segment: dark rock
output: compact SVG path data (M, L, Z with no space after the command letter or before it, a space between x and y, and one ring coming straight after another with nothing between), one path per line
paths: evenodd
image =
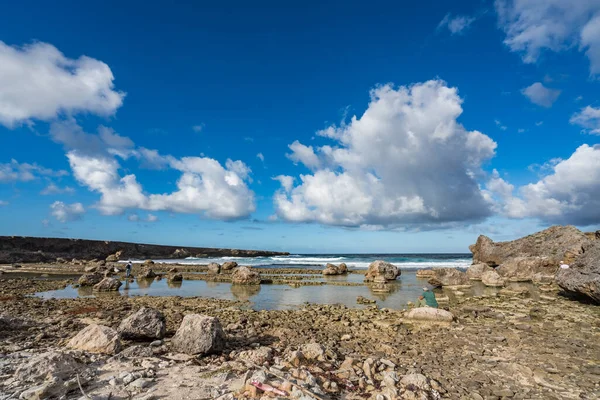
M215 275L220 273L221 271L221 266L217 263L210 263L208 266L208 274L210 274Z
M585 251L568 269L559 269L556 278L558 285L569 294L582 296L600 304L600 240L596 240L583 247Z
M81 286L93 286L97 284L104 278L103 274L97 273L89 273L82 275L78 280L78 284Z
M233 261L226 261L228 262L224 262L221 266L221 271L230 271L237 267L238 267L238 263Z

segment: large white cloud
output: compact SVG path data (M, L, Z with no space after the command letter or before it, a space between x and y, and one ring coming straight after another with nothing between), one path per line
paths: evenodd
M50 131L53 139L65 146L73 175L78 182L89 189L100 194L100 201L94 206L106 215L120 214L130 209L139 209L157 211L169 211L185 213L197 213L214 219L233 219L245 217L255 210L254 194L247 185L251 171L243 162L228 160L224 168L217 160L206 157L185 157L161 156L158 151L144 148L136 149L134 144L129 138L121 136L106 127L100 127L98 135L86 133L74 120L53 123ZM146 193L134 174L120 175L121 166L117 157L124 158L134 157L140 160L141 164L160 169L169 168L177 170L183 173L177 182L177 189L171 193L151 194Z
M538 181L521 187L513 192L514 187L497 176L493 178L487 186L488 190L500 196L501 212L505 215L512 218L537 218L548 223L572 224L585 226L600 223L600 145L590 146L585 144L579 147L567 160L555 160L548 165L549 173Z
M0 123L10 128L22 123L26 123L34 119L50 120L62 113L72 114L79 112L89 112L101 115L112 115L122 104L125 94L114 89L114 77L108 65L98 60L83 55L77 59L71 59L65 56L56 48L50 44L38 42L22 47L10 46L0 41Z
M600 74L600 0L496 0L495 5L500 25L506 33L505 44L513 51L521 53L525 63L532 63L536 61L543 50L558 52L576 47L585 52L590 62L590 74Z
M479 187L478 181L483 175L481 165L494 156L496 144L492 139L478 131L468 131L456 120L462 112L462 101L456 89L447 86L443 81L434 80L405 87L381 86L371 90L371 100L367 109L361 117L354 116L349 122L320 131L317 135L334 140L334 145L323 145L315 150L296 141L290 147L294 153L289 157L306 165L314 173L300 175L300 183L294 188L290 177L281 176L275 177L285 187L277 192L274 199L277 215L284 220L300 222L318 222L326 224L348 226L394 227L414 224L433 225L480 220L490 215L492 204Z

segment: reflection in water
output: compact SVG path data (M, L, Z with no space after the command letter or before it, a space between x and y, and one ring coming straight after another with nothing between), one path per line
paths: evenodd
M93 292L93 287L91 286L80 286L77 290L78 295L82 297L87 297L92 296Z
M154 278L137 278L137 283L138 287L142 289L146 289L150 287L154 281Z
M372 284L368 285L369 290L371 295L377 299L384 301L395 293L401 289L401 281L392 281L385 284Z
M406 270L398 280L386 284L390 293L373 292L369 286L310 285L293 288L288 285L272 284L256 286L242 286L221 282L208 282L201 280L186 280L184 286L179 282L170 282L166 279L159 281L141 279L131 282L124 282L119 292L103 293L93 292L91 287L74 288L70 286L64 289L39 293L35 295L44 298L70 298L94 296L96 297L113 295L138 296L180 296L185 297L198 296L232 300L249 301L252 308L259 310L264 309L287 309L300 307L307 302L321 304L344 304L349 307L363 307L356 302L357 295L376 300L378 306L394 309L404 309L408 301L414 302L422 292L423 282L417 279L414 272ZM451 304L457 299L475 295L492 295L501 294L506 291L528 290L531 297L539 295L536 287L528 283L509 283L505 289L485 287L481 282L472 282L472 288L459 289L465 295L456 297L456 291L445 289L435 289L436 296L448 296ZM330 279L349 282L363 282L363 275L348 275L350 276Z
M244 301L248 301L252 297L257 295L261 290L261 285L231 285L230 290L233 295L237 300Z
M176 281L168 280L167 278L167 284L169 288L181 288L183 282L181 281Z

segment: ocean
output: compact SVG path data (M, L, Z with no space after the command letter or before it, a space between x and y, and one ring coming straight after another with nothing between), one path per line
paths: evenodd
M323 267L328 263L337 264L345 262L350 269L366 269L370 263L376 260L385 260L397 266L403 270L416 270L426 268L467 268L472 262L472 256L469 252L460 254L297 254L286 256L258 257L254 258L238 257L200 258L191 257L184 259L154 260L156 262L188 264L207 264L213 262L221 264L227 261L235 261L240 265L280 268L284 267L311 268Z

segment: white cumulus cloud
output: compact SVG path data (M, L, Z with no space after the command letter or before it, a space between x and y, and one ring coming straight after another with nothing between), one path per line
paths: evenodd
M587 106L578 112L573 115L570 120L571 124L575 124L583 127L586 132L590 134L600 135L600 107L596 108L589 106Z
M289 177L281 176L274 178L280 181L284 188L276 193L274 199L277 215L284 220L348 226L396 227L410 225L426 225L439 226L450 223L480 220L492 214L492 204L479 187L478 179L484 175L481 166L495 155L496 143L482 132L466 130L456 119L462 114L462 101L456 88L448 87L444 81L433 80L406 87L380 86L372 90L369 106L361 117L354 116L349 122L320 131L317 135L334 140L334 144L318 147L317 151L296 141L290 145L292 160L304 163L314 173L300 175L299 184L294 187Z
M592 146L585 144L579 147L567 160L555 159L544 165L541 171L546 171L546 175L537 182L522 186L513 192L513 186L497 177L489 183L487 187L501 196L502 212L507 216L513 218L537 218L547 223L570 224L585 226L600 223L600 145Z
M255 210L254 194L246 184L251 181L251 170L241 161L227 160L225 166L213 159L206 157L187 157L177 158L169 155L164 156L155 150L142 148L136 149L134 143L128 138L121 136L108 128L100 127L98 135L85 132L73 119L52 123L51 134L54 140L64 145L73 175L78 182L92 191L100 194L100 199L95 206L101 213L109 215L120 214L129 209L141 209L151 211L166 211L201 214L213 219L235 219L245 217ZM182 172L172 193L146 193L134 174L121 175L121 165L116 157L125 158L131 156L139 159L142 165L148 165L158 169L170 168Z
M522 54L523 62L532 63L538 59L543 50L559 52L576 47L585 52L590 62L590 73L594 75L600 73L600 0L496 0L495 3L499 24L506 34L506 38L504 42L511 50Z
M523 89L522 90L522 94L528 98L534 104L548 108L551 107L558 98L561 92L560 90L556 89L552 89L545 87L541 82L537 82Z
M85 209L81 203L66 204L60 201L55 201L50 207L52 216L53 216L60 222L64 223L64 222L77 220L82 218L83 214L85 213Z
M20 124L29 122L34 119L49 120L56 118L61 113L70 114L81 112L89 112L101 115L111 115L122 105L125 94L114 89L114 77L108 65L98 60L83 55L77 59L70 59L50 44L38 42L21 47L10 46L0 41L0 104L0 124L12 128Z

